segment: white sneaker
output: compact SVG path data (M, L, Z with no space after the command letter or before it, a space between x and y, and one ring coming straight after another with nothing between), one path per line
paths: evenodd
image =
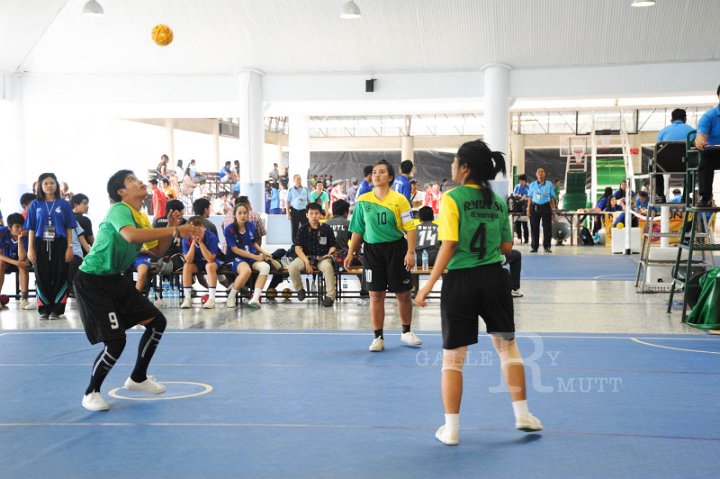
M259 300L256 298L252 298L248 303L248 307L249 307L252 309L259 309L261 306Z
M237 305L237 294L229 294L226 301L226 308L235 308Z
M36 305L35 303L30 303L28 299L24 298L20 300L20 308L24 310L35 310L37 306Z
M163 306L163 302L161 298L159 298L154 301L154 306L159 309L161 309Z
M529 414L518 417L515 424L516 429L526 432L532 432L539 431L543 430L543 426L538 418L529 413Z
M186 296L180 306L181 309L188 309L192 307L192 300L190 296Z
M452 435L445 432L445 425L441 425L438 429L435 434L436 439L446 445L453 446L458 445L459 441L458 434Z
M210 298L206 300L207 301L203 304L203 308L208 309L214 309L215 307L215 300Z
M128 390L145 392L155 394L160 394L166 391L166 387L160 383L156 382L154 376L148 376L146 380L142 382L138 383L134 381L130 378L127 379L123 387Z
M93 412L98 411L105 411L109 410L109 406L100 393L101 392L93 392L84 396L82 402L82 406L86 409Z
M518 289L519 290L512 290L511 292L511 296L519 298L519 297L523 297L523 293Z
M369 348L370 353L371 352L380 352L384 350L384 340L380 337L374 339Z
M410 331L409 332L403 333L401 336L401 341L405 343L410 346L418 346L422 345L422 340L418 337L416 336L414 332Z

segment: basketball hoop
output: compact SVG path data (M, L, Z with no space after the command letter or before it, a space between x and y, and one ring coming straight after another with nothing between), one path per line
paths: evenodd
M575 164L581 164L585 153L586 152L582 149L573 149L571 157L572 155Z

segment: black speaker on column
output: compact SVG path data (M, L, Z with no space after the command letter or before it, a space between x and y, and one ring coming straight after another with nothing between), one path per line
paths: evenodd
M365 91L368 92L374 92L374 89L375 79L367 79L365 83Z

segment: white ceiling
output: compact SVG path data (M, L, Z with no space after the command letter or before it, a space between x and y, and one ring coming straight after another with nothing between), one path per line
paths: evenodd
M567 66L710 61L720 60L720 43L717 36L720 13L720 0L658 0L655 8L632 8L629 0L356 0L363 13L362 19L349 21L337 18L343 0L99 0L105 10L104 18L86 18L81 13L85 0L0 0L0 71L12 72L109 73L233 73L252 68L268 73L360 72L365 73L461 71L478 71L487 63L502 62L519 69ZM172 26L176 38L169 47L157 47L150 39L150 31L157 22Z

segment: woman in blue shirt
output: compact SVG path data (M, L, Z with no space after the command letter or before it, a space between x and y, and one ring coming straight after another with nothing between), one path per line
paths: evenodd
M38 179L38 197L30 204L24 227L28 232L28 259L34 264L37 287L38 310L41 319L56 319L64 313L67 296L68 265L73 258L72 242L67 239L72 237L72 231L77 225L71 206L67 201L59 197L57 177L52 173L42 173Z
M268 262L272 259L271 255L262 249L259 244L261 238L257 233L254 224L249 221L249 210L245 204L240 203L235 206L233 213L234 219L224 230L227 248L227 256L228 266L238 274L229 292L226 307L231 308L236 308L237 294L250 278L253 270L259 273L255 283L255 288L252 298L248 303L249 308L258 309L260 305L260 296L270 271L270 266Z

